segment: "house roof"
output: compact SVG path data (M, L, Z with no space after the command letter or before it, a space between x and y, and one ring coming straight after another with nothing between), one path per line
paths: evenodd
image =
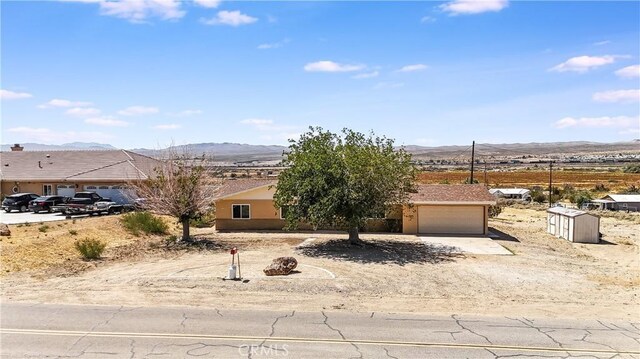
M216 197L219 199L225 198L236 194L248 191L254 189L270 185L276 185L278 180L272 179L230 179L225 181L219 189Z
M605 199L609 198L614 201L617 202L640 202L640 195L628 194L609 194L601 199Z
M72 181L76 180L91 181L104 181L146 179L158 164L158 160L126 150L91 150L89 151L20 151L0 152L0 179L8 181Z
M560 214L569 217L576 217L584 215L590 215L596 217L598 217L583 211L579 210L570 208L562 207L552 207L547 210L547 212L552 213Z
M461 184L457 185L435 184L422 184L417 186L417 192L410 195L410 201L413 203L442 203L475 204L495 204L495 197L491 195L485 186L481 184Z
M530 193L530 189L518 188L494 188L492 189L488 189L491 194L498 192L508 195L520 195Z

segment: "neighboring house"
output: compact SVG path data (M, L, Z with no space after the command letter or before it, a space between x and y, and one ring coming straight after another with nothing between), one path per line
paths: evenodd
M216 229L221 230L279 230L283 228L285 223L281 215L280 210L276 209L273 198L277 181L272 179L231 179L226 181L219 190L215 204L216 206Z
M403 233L488 234L488 206L496 203L494 199L483 185L418 185L418 192L411 195L412 205L403 208L402 221ZM277 182L271 179L235 179L226 181L220 190L216 202L216 230L278 230L283 228L285 224L281 211L275 207L273 199ZM378 226L377 230L381 230L384 226Z
M460 185L419 185L417 193L412 194L410 198L411 205L404 208L403 213L403 233L430 234L463 234L488 235L488 206L497 204L494 198L489 192L484 185L472 184L462 184Z
M20 146L14 146L10 152L0 152L0 184L2 195L24 192L30 192L42 195L59 195L72 197L76 192L85 191L93 191L104 197L110 198L117 202L125 202L128 198L126 184L131 181L147 179L160 162L155 159L125 150L52 151L28 151L14 150Z
M612 210L635 211L640 211L640 194L611 194L599 199L592 200L585 204L588 208L593 208L594 206L598 209L605 210Z
M599 217L579 210L562 207L554 207L547 210L548 220L547 232L559 238L563 238L572 242L583 243L598 243L600 239L599 222Z
M493 188L488 191L497 198L512 199L520 200L525 201L531 201L531 192L529 189L519 188Z

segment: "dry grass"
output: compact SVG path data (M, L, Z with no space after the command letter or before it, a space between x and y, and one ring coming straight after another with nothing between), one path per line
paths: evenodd
M12 236L8 237L0 237L0 262L2 270L0 276L6 275L13 272L28 271L45 271L64 267L74 272L87 266L82 260L74 246L75 241L89 238L98 239L107 244L105 257L111 257L116 253L123 255L122 249L135 243L148 241L151 237L137 237L126 231L120 223L119 216L111 216L107 217L92 217L73 220L68 220L48 223L46 231L42 231L43 225L10 225Z
M596 184L603 184L612 191L623 190L633 184L640 187L640 174L626 173L619 171L614 172L602 171L570 170L557 170L553 172L553 178L554 186L561 187L567 183L577 188L589 189L593 189ZM523 170L519 171L499 172L487 172L487 181L490 186L495 187L503 186L508 187L520 186L524 187L539 186L547 187L549 179L549 172L546 170ZM468 171L448 171L446 172L422 172L419 176L420 181L424 183L440 183L447 181L450 183L461 183L470 176ZM482 183L484 182L484 173L479 169L474 176Z

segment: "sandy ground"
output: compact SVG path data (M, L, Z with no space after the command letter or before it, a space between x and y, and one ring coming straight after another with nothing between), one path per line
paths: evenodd
M434 250L412 235L366 234L361 236L371 244L364 248L352 247L346 243L346 235L333 233L217 233L209 229L196 230L198 237L210 241L202 248L166 247L159 238L127 238L122 246L111 246L105 260L89 264L72 259L60 263L28 270L12 270L3 274L1 295L4 300L37 302L136 305L191 305L221 308L372 311L512 315L542 317L602 318L637 320L640 312L640 275L639 236L636 223L614 218L603 218L601 231L605 234L605 244L573 244L545 234L545 212L526 209L507 208L499 217L490 221L490 226L503 235L500 244L514 252L514 256L464 255ZM298 273L285 277L265 277L261 270L277 256L295 256L299 262ZM240 248L243 282L223 281L230 259L228 249L234 246ZM3 271L8 260L3 246ZM12 257L24 252L11 249ZM300 246L308 237L315 239Z

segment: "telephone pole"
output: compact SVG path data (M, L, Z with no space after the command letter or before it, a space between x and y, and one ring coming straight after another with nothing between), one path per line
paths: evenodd
M487 165L486 160L482 161L484 162L484 180L485 186L487 186L488 188L487 177Z
M475 146L475 141L473 141L472 143L472 147L471 164L471 171L470 180L470 184L473 184L474 182L474 164Z
M549 207L553 206L552 205L552 165L553 161L551 160L550 159L549 166Z

